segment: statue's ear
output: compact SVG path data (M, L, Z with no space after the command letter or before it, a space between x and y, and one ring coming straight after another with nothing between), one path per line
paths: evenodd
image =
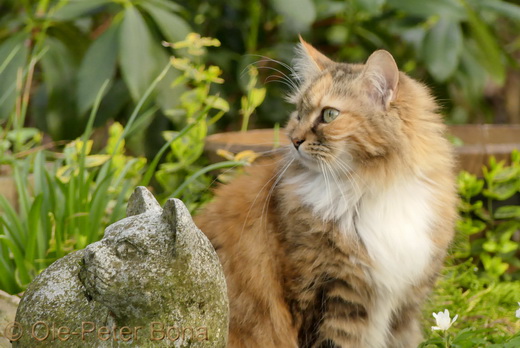
M167 221L171 225L173 229L178 230L184 230L185 228L194 224L188 209L181 200L173 198L168 199L164 206L162 215L163 219Z
M147 188L143 186L138 186L135 190L131 196L128 203L126 212L127 216L132 216L137 215L148 212L160 212L161 208L159 204L155 198Z

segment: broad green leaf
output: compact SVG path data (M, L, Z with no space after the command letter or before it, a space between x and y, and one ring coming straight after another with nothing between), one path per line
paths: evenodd
M513 196L518 190L520 185L520 181L510 181L504 183L498 184L492 188L486 189L482 192L485 196L493 199L501 200L505 200Z
M479 7L493 11L505 17L509 17L511 19L515 21L520 21L520 6L516 4L503 1L499 0L485 0L479 2Z
M92 43L85 55L80 66L78 73L77 100L77 107L80 114L85 113L93 104L96 98L98 92L105 81L112 78L115 72L118 46L118 34L120 22L113 22L111 26L100 36Z
M468 22L469 28L472 32L472 36L475 40L479 47L477 59L495 81L500 85L504 83L506 71L502 59L502 51L496 38L490 31L490 30L482 20L478 16L476 12L467 5Z
M183 8L183 7L174 2L170 0L148 0L147 3L151 3L155 5L163 8L173 12L178 12L184 9Z
M172 43L183 40L188 34L192 31L190 27L181 17L174 13L160 6L155 5L153 2L144 2L141 6L147 11L154 20L167 40Z
M518 167L508 167L501 169L494 173L493 180L496 182L505 182L513 179L520 178L520 168Z
M520 206L503 206L501 207L500 207L495 211L494 216L497 219L512 219L516 218L520 219Z
M20 33L14 35L5 41L0 46L0 120L5 119L13 112L16 99L16 94L17 78L19 77L24 78L23 74L19 75L19 71L22 72L25 67L28 53L28 48L25 42L28 37L27 33Z
M111 0L70 0L62 7L61 7L52 14L50 18L63 21L73 20L83 16L89 15L100 9L103 6L112 2Z
M442 17L437 22L433 28L426 34L422 54L423 58L430 73L435 80L442 82L449 78L453 74L459 63L459 60L462 49L463 38L461 29L459 23L450 19Z
M518 249L519 244L513 241L508 240L510 241L505 241L504 243L500 245L498 252L504 254L506 254Z
M274 9L283 19L283 25L291 32L295 34L308 31L311 25L314 21L316 17L316 10L312 0L269 0L270 3Z
M147 89L155 77L155 70L157 72L156 59L153 54L154 41L146 24L143 18L139 12L134 6L129 6L125 11L119 38L119 60L121 67L123 77L127 85L133 100L137 102Z
M387 0L354 0L354 2L356 6L356 8L360 9L372 15L373 16L379 15L381 12L382 8L386 1Z
M76 102L75 87L77 76L78 63L74 57L71 47L67 47L64 43L57 39L49 36L45 38L44 45L49 48L42 57L40 61L43 74L46 98L47 98L47 108L43 109L44 113L35 118L46 123L37 125L43 128L55 138L63 138L67 139L76 137L83 129L83 123L79 121L79 115L75 112L76 108L75 103Z
M464 8L458 0L442 0L428 1L406 0L386 0L389 7L404 11L406 14L428 18L432 16L437 16L448 19L457 20L465 19L466 15Z

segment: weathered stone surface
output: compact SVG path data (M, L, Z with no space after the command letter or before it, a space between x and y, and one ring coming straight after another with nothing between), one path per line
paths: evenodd
M17 308L20 301L19 297L11 295L0 290L0 348L10 348L11 344L8 339L4 337L5 330L9 328L14 321Z
M129 203L127 211L128 217L107 227L103 239L57 261L39 275L29 287L21 301L16 318L23 329L21 338L13 343L13 347L117 347L122 346L151 347L164 346L187 347L225 347L227 341L228 315L229 309L224 275L216 253L208 240L194 224L188 211L181 201L171 198L162 209L149 192L141 187L136 189Z

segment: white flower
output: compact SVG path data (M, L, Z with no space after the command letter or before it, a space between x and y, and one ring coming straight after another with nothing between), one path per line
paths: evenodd
M436 320L436 322L437 326L432 326L432 330L440 330L445 331L449 329L453 323L457 320L458 316L459 315L455 315L455 317L451 320L449 312L446 308L445 310L446 311L437 313L433 313L433 315Z
M519 318L520 318L520 309L516 310L516 317ZM519 307L520 306L520 302L518 302Z

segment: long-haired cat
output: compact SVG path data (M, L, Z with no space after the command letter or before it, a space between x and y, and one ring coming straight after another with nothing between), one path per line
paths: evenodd
M227 280L231 314L229 347L353 347L357 348L416 347L421 340L420 307L435 281L453 234L456 206L452 149L443 135L445 128L434 101L425 87L399 71L392 56L384 50L375 51L364 65L333 62L302 39L295 66L298 87L290 97L296 108L285 129L293 144L285 153L257 163L230 184L216 188L216 198L196 218L197 225L211 240L224 267Z

